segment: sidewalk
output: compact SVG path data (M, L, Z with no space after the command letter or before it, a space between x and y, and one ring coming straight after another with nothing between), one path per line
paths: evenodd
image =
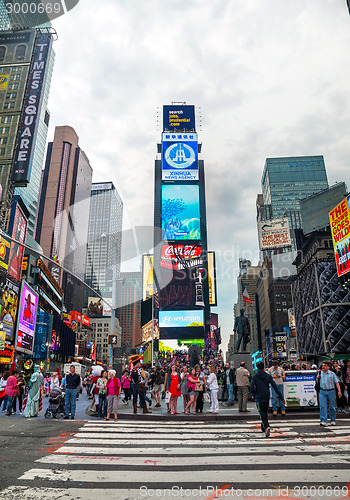
M138 407L137 414L133 414L133 408L132 401L125 405L119 397L118 419L123 420L140 420L165 421L209 421L234 421L239 420L243 421L252 420L259 420L259 415L254 401L248 401L248 407L249 413L239 413L237 403L233 406L220 405L218 414L209 414L210 405L206 402L202 413L186 415L183 413L183 399L178 399L178 407L179 415L171 415L167 410L165 400L162 400L162 406L159 408L154 408L154 399L151 407L147 404L152 413L143 414L143 410ZM317 408L306 408L301 410L287 409L285 417L277 416L278 417L269 416L272 422L273 418L282 419L319 419L319 412ZM87 415L86 410L91 405L92 399L88 399L85 391L80 396L77 404L75 420L97 420L97 417ZM43 410L37 418L44 419L45 412L49 402L49 398L44 397L43 404ZM24 418L17 409L17 414L10 417L5 416L5 412L0 412L0 418L13 419ZM337 414L337 419L350 419L350 413ZM31 420L36 420L36 417Z

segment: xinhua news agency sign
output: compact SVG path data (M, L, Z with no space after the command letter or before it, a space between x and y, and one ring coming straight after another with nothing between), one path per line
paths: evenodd
M35 142L40 114L43 94L43 86L46 72L48 55L52 41L52 35L49 33L38 33L34 47L32 60L28 78L26 91L21 118L19 124L12 174L12 180L16 186L25 186L29 183L30 179L31 168L33 152L33 147Z

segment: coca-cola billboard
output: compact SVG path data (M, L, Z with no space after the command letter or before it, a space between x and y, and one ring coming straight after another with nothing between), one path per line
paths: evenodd
M195 267L203 264L202 253L202 247L195 245L163 245L162 249L160 265L169 269L178 270L186 269L191 267Z

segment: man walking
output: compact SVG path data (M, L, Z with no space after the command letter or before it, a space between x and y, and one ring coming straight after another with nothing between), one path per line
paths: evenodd
M225 371L223 381L224 379L224 387L226 387L228 394L228 400L226 404L228 406L233 406L235 402L234 401L233 391L235 376L235 371L232 367L231 369L230 363L226 363L225 366Z
M80 375L77 372L76 374L74 365L71 365L70 369L70 373L66 376L65 387L65 415L64 419L75 418L76 405L77 395L77 390L81 383Z
M261 428L263 432L265 432L266 437L270 437L270 426L268 420L268 411L270 395L269 387L271 386L276 392L279 398L285 403L283 399L283 395L280 393L278 388L271 375L264 371L264 364L265 363L261 362L257 364L258 371L253 375L250 386L250 390L256 402L257 407L262 421Z
M320 426L328 426L327 419L327 403L329 403L330 426L336 425L336 389L337 389L339 399L342 395L338 378L333 371L330 370L331 363L325 360L322 364L322 370L317 378L320 382L319 402L320 406Z
M285 378L285 372L283 368L278 365L278 360L273 360L273 366L269 368L268 372L272 377L276 384L278 388L280 393L284 396L283 382ZM285 415L285 407L283 403L279 400L278 396L273 389L271 392L273 415L276 416L277 414L278 407L280 407L282 416Z
M237 394L238 396L239 412L250 412L247 409L247 405L249 389L250 384L249 379L249 372L246 368L245 362L241 362L239 367L236 372L236 379L238 392Z

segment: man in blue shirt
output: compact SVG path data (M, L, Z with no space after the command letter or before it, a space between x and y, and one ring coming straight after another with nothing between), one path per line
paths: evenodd
M75 368L72 364L70 368L70 373L66 376L65 401L65 415L64 419L70 419L68 418L74 419L75 415L76 408L77 390L80 385L81 381L79 373L75 373ZM69 413L72 415L69 417Z
M317 377L320 381L319 403L320 405L320 426L328 426L327 419L327 402L329 405L330 425L336 425L336 388L340 399L342 396L338 378L333 371L330 370L331 363L325 360L322 364L322 370Z

